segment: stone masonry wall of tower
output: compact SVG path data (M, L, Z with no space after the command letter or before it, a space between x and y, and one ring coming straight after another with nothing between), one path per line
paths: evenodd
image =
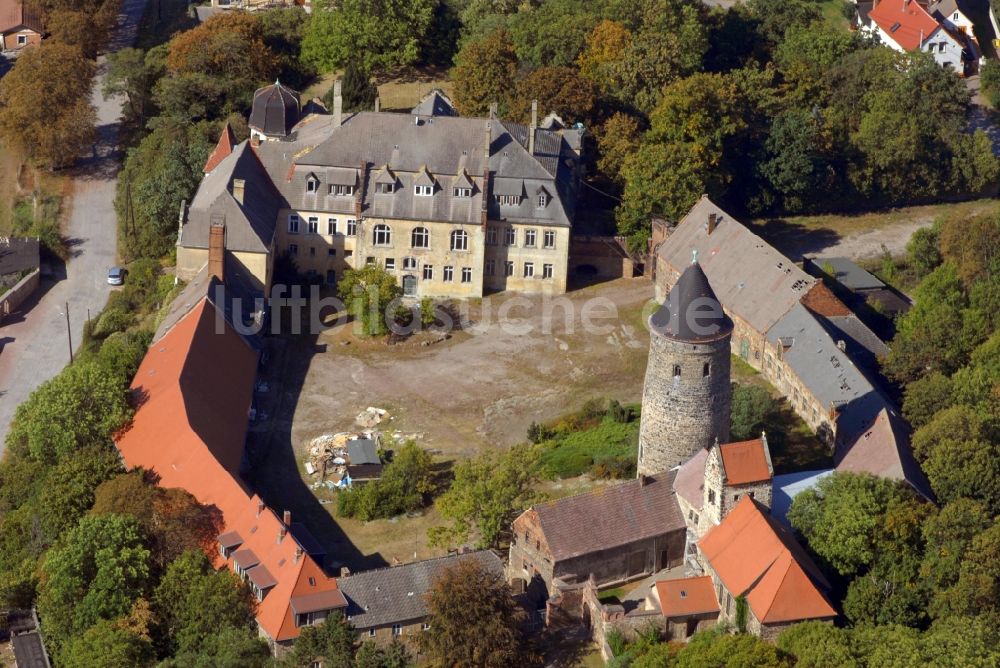
M639 442L638 473L642 475L659 473L681 464L700 449L711 446L717 437L722 444L729 441L731 388L730 383L730 338L728 334L712 341L695 343L672 339L652 330L650 351L644 385ZM679 366L680 376L674 375Z

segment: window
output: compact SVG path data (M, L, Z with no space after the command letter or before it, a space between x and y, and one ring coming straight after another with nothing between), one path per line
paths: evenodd
M710 374L710 363L707 362L703 364L703 377L708 377Z
M514 261L505 261L505 277L509 277L513 276L514 272Z
M411 246L414 248L429 248L429 231L423 227L416 227L411 233Z
M346 234L349 236L357 236L357 221L349 218L346 222L347 230Z
M417 267L417 262L416 258L412 257L403 257L403 270L415 270Z
M397 623L392 625L392 635L395 636L401 636L402 634L402 625Z
M295 214L291 214L288 219L288 232L292 234L297 234L299 231L299 216Z
M17 34L17 45L20 46L25 46L27 43L27 35L23 34L19 34L18 36Z
M453 266L445 266L443 270L444 274L443 275L443 280L449 282L453 280Z
M534 276L534 265L530 262L526 262L523 266L523 277L530 278Z
M957 21L958 19L959 21L959 12L956 11L953 15L953 20Z
M354 251L352 250L345 250L344 252L344 256L345 258L349 258L353 257Z
M547 205L548 197L545 193L541 193L538 197L537 202L537 208L543 208Z
M390 271L395 270L395 258L385 258L385 269Z
M545 230L543 236L543 240L544 248L549 249L555 248L556 238L556 233L552 230Z
M542 279L551 279L553 276L553 264L543 264L543 272Z
M310 247L309 249L309 253L311 257L315 257L316 255L316 248L314 247Z
M422 630L424 631L428 631L430 628L430 624L426 622L422 623Z
M336 284L336 272L333 270L328 270L326 273L326 280L327 284L332 285Z
M472 283L472 269L468 267L463 267L461 275L461 283Z
M376 635L376 629L374 628L370 628L368 633L369 637L375 637Z
M524 244L525 247L535 247L536 243L536 238L537 234L535 229L526 229L524 235L525 239Z
M373 227L373 243L377 246L389 246L391 242L391 232L389 227L383 224L379 224Z
M467 198L472 196L472 188L454 188L454 196L460 198Z
M314 193L318 191L319 187L319 181L314 177L309 177L306 182L306 188L308 193Z
M307 230L309 234L318 234L318 217L309 217L307 223Z
M485 240L486 245L497 245L497 231L495 227L488 227L486 231Z
M433 195L433 185L414 185L414 194L417 196L429 196Z
M681 369L680 365L674 365L673 368L673 376L678 379L681 375Z
M451 250L456 251L468 251L468 234L463 230L456 230L451 233Z
M394 190L394 184L390 183L377 183L376 186L376 194L391 194Z
M337 225L337 220L334 218L328 218L327 229L327 234L332 236L338 234Z
M288 248L288 251L291 256L297 256L298 254L298 245L294 244L290 244Z
M518 195L497 195L496 198L497 202L502 206L516 206L520 204L521 197Z
M733 497L733 503L735 504L739 499L740 494L734 494Z
M727 592L726 613L728 615L730 615L732 606L733 599L731 594Z
M331 248L329 249L328 250L328 256L331 257L335 257L336 255L336 249Z
M485 261L485 269L484 273L488 276L494 276L496 267L496 261L491 259Z
M423 269L423 280L433 280L433 266L424 264Z
M504 246L514 246L516 243L516 230L512 227L506 227L504 230Z
M337 196L350 196L354 195L355 190L355 186L351 185L330 185L330 194Z
M708 501L710 504L714 504L715 500L715 494L714 490L709 490L708 493Z
M376 261L376 258L372 256L368 256L365 261L366 265L374 265Z

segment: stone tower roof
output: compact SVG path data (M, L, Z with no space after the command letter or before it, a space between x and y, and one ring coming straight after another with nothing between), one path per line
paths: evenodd
M266 86L255 91L249 123L250 127L267 136L285 137L289 135L292 129L300 119L299 93L290 89L275 81L274 85Z
M691 264L686 268L672 288L665 302L650 318L651 330L669 338L695 342L714 340L731 333L733 329L733 323L725 313L695 255Z

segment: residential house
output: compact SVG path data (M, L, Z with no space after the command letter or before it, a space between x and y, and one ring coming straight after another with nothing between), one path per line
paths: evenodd
M26 3L22 0L0 0L0 46L0 51L5 52L16 51L25 47L40 44L45 32L42 18L43 14L37 5Z
M227 226L227 250L240 254L259 284L269 291L275 256L286 254L301 272L333 286L345 270L375 263L392 273L409 297L479 297L488 291L509 290L531 293L563 293L566 288L569 240L582 167L582 128L540 128L535 112L528 127L495 118L459 118L443 96L437 94L416 109L430 114L363 112L344 114L340 95L335 95L332 113L302 115L297 94L277 82L256 92L250 119L252 140L233 148L227 132L216 151L231 153L208 170L190 207L182 212L178 251L178 273L183 277L196 273L205 261L205 241L210 221L222 215Z
M673 470L654 476L643 476L631 481L595 491L535 505L522 513L513 523L508 566L508 580L529 587L543 585L546 592L551 592L553 580L557 578L565 582L582 581L592 576L599 587L632 580L682 563L687 529L673 490L674 474Z
M899 411L851 356L854 351L860 361L884 353L884 344L828 288L704 196L665 238L654 248L656 294L662 299L689 263L692 250L697 250L698 260L722 306L733 322L732 350L782 392L798 415L830 445L835 461L844 462L846 452L856 452L855 465L876 474L906 475L906 480L923 495L929 494L926 482L913 462L906 429L891 429L883 439L864 438L884 410L897 423ZM886 448L875 455L873 448ZM875 462L896 462L886 466Z
M861 30L878 38L881 43L900 52L919 51L929 52L937 63L963 76L978 64L978 48L971 34L964 32L953 22L956 11L951 6L954 0L939 4L938 12L942 18L938 18L930 12L926 6L917 0L876 0L867 12L867 21L860 26ZM964 16L958 11L959 23L963 21ZM947 16L942 13L942 9L951 11Z
M503 563L493 551L484 550L463 554L458 554L349 575L338 580L340 590L346 597L348 604L345 613L350 624L357 630L362 641L371 640L380 644L387 644L396 640L412 645L429 628L426 620L428 613L425 597L438 577L447 569L465 560L474 560L498 579L502 579L504 574Z
M335 579L328 576L320 565L324 557L317 542L303 525L291 522L291 513L272 511L242 478L247 466L245 443L259 355L251 340L242 337L229 319L220 292L227 288L207 268L178 296L136 373L131 390L139 401L131 426L115 438L126 468L144 468L157 476L159 485L186 489L202 504L218 512L220 531L213 560L217 568L229 568L247 582L257 601L256 621L261 634L279 655L297 638L302 627L320 622L333 611L346 609L347 602ZM208 264L217 269L222 266L222 257L213 257ZM213 255L221 255L221 246L213 245Z
M767 510L748 495L742 497L718 525L710 529L697 543L698 559L706 575L675 580L661 588L657 582L663 615L670 621L669 634L675 638L688 637L713 610L708 598L709 585L718 608L718 620L736 628L742 624L749 633L772 640L783 630L794 623L811 620L830 621L838 615L827 598L829 583L792 535L790 530L768 515ZM692 591L692 602L672 593ZM739 610L745 605L745 613Z
M666 639L674 641L684 641L698 631L714 627L718 623L720 607L712 577L708 575L657 581L651 589L646 604L649 609L658 610L665 619Z

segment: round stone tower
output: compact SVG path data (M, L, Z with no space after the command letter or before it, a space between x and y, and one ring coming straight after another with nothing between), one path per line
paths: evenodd
M712 446L717 440L723 444L729 440L731 391L730 382L730 343L733 325L721 306L697 260L696 253L692 264L685 269L671 290L665 303L650 317L649 324L651 341L643 392L639 441L638 474L656 474L682 464L700 449Z

